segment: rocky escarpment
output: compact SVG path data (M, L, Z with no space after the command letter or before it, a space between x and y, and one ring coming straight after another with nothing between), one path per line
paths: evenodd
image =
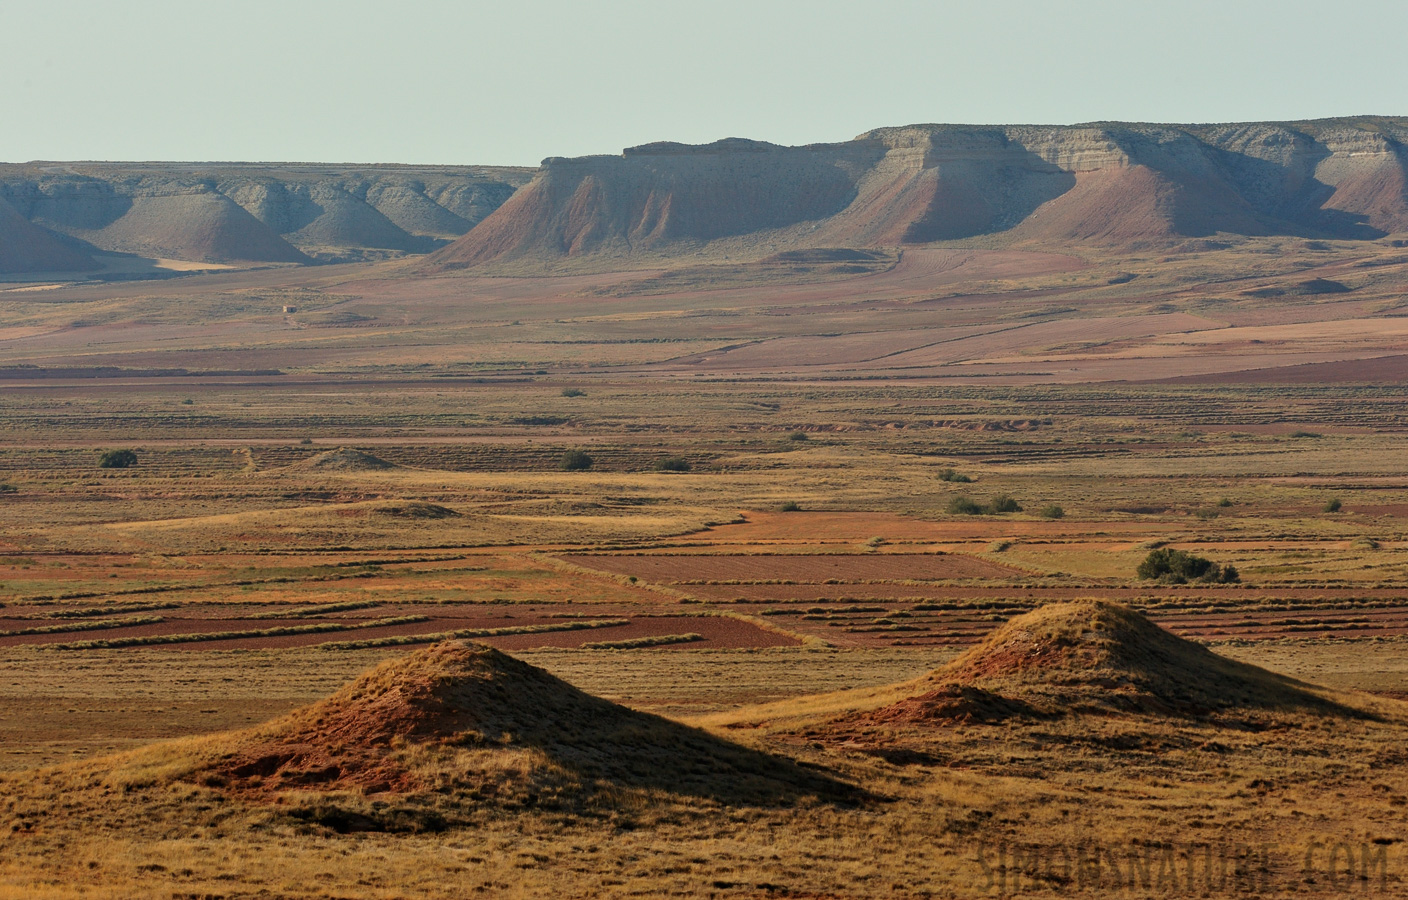
M6 271L67 271L94 267L94 253L128 253L146 257L225 263L341 260L430 251L457 238L498 207L530 176L530 171L514 168L150 163L73 163L0 166L0 199L27 227L10 224L0 238ZM21 231L28 235L23 242L10 236Z
M777 247L890 246L991 235L1022 241L1088 241L1117 245L1226 234L1371 239L1408 229L1408 119L1364 118L1305 122L1199 126L1102 123L1074 126L981 126L925 125L878 129L842 143L790 148L737 139L699 146L655 144L625 150L622 155L546 160L532 181L463 238L433 255L427 266L443 270L508 260L694 249L716 239L758 235Z

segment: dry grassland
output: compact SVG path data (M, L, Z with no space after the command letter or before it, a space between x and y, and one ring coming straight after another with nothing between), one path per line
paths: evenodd
M867 272L594 272L550 278L406 278L392 265L339 266L5 293L0 316L0 858L0 897L287 897L644 896L795 897L1403 895L1407 876L1403 697L1408 697L1408 392L1395 374L1408 258L1391 246L1256 239L1219 249L1113 257L920 247ZM470 633L585 692L671 721L632 733L664 770L672 740L694 747L680 771L709 783L705 746L729 759L769 759L831 786L744 796L716 771L711 793L585 773L564 733L508 748L395 745L431 790L383 790L373 781L252 792L190 775L222 738L328 697L368 667L424 648L431 634ZM948 719L841 733L834 722L904 700L899 690L1039 606L1092 598L1116 601L1229 657L1328 688L1335 704L1204 720L1159 713ZM1137 580L1135 566L1155 547L1184 549L1240 571L1238 585L1161 585ZM956 497L986 504L1005 494L1022 510L993 516L949 512ZM1274 293L1316 277L1343 282L1348 293ZM137 466L99 469L100 452L132 448ZM468 782L505 785L497 800L460 793ZM586 451L591 468L563 471L566 451Z

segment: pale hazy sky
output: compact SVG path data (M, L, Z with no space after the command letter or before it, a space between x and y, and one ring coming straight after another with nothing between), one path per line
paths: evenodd
M0 0L0 160L283 160L536 165L542 157L606 153L653 140L700 142L734 135L790 144L842 140L874 127L924 122L1060 124L1096 120L1201 122L1408 114L1408 1L1368 0L1340 3L1270 0L983 0L979 2L888 0L713 0L480 2L331 0L183 0Z

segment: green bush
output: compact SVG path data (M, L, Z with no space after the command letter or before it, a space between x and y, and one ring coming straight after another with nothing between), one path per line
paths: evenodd
M1015 499L1009 495L1001 494L994 498L989 508L992 513L1002 513L1021 512L1022 508Z
M1342 508L1342 504L1340 500L1336 499L1332 499L1325 504L1322 510L1327 513L1332 513L1339 512Z
M958 472L952 468L940 469L938 473L939 480L952 483L971 483L974 479L970 476Z
M593 458L582 450L569 450L563 456L560 463L560 468L564 471L582 471L590 469L593 464Z
M9 483L0 483L0 493L14 493L18 491L18 487Z
M570 398L586 396L586 392L578 388L569 388L562 389L561 396Z
M799 503L792 501L786 501L778 506L778 512L792 512L801 511L802 508Z
M1240 580L1238 571L1231 565L1220 565L1209 560L1176 549L1162 548L1151 551L1137 569L1139 579L1159 581L1170 584L1182 584L1191 582L1206 583L1234 583Z
M797 442L803 442L809 440L808 436L805 432L799 431L793 431L787 435L787 440Z
M690 472L692 467L688 460L682 457L668 457L660 459L656 462L654 467L656 471L665 472Z
M109 450L100 455L98 464L100 468L127 468L137 464L137 456L132 450Z
M950 514L963 515L977 515L982 514L986 511L982 506L966 496L959 495L950 499L947 510Z
M1039 512L1041 517L1054 520L1063 518L1065 514L1062 506L1051 504L1042 508Z

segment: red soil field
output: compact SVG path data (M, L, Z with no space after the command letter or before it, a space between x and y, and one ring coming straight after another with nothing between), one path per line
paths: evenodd
M878 554L834 554L723 555L661 554L635 556L617 555L563 555L562 560L588 568L641 578L659 583L678 583L700 581L790 581L817 584L834 578L844 581L926 580L1020 577L1025 573L990 562L957 554Z
M568 631L475 638L503 649L524 649L536 647L578 647L587 642L627 640L647 636L699 633L704 640L674 646L698 648L755 648L799 645L799 640L730 616L631 616L620 609L592 607L584 619L631 618L626 625ZM139 646L194 651L304 647L334 641L355 641L391 636L561 623L571 620L559 614L496 611L478 615L446 615L442 612L424 622L351 630L146 645ZM168 617L163 622L133 627L5 637L0 639L0 647L177 634L234 632L343 621L343 617L311 619L221 619L184 616ZM357 610L364 619L426 613L395 607L385 607L378 610ZM56 624L54 620L0 619L0 631Z

